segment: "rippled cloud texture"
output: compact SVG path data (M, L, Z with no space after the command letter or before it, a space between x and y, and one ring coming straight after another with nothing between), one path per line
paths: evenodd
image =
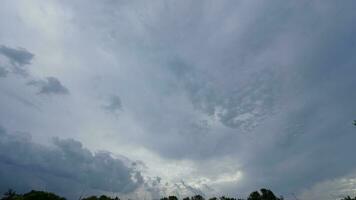
M353 154L356 129L351 123L356 117L356 61L354 57L356 51L355 2L307 1L289 2L277 0L272 2L250 1L156 1L145 2L118 0L86 1L4 0L0 7L0 122L2 126L0 166L0 191L10 186L20 190L45 188L68 195L75 195L85 186L88 190L105 193L113 192L132 197L158 198L163 195L174 194L180 196L195 194L243 196L261 187L266 187L287 197L296 194L304 199L335 198L331 195L316 196L324 191L333 190L337 194L353 194L356 160ZM11 174L21 175L23 181L19 184ZM11 151L4 151L13 145L22 147ZM77 167L70 170L69 163ZM123 155L116 158L112 155Z

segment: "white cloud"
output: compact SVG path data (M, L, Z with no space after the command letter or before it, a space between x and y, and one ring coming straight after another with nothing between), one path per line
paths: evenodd
M319 199L331 200L340 199L347 196L351 196L353 198L356 194L356 174L355 172L345 176L319 182L314 185L309 189L307 189L303 191L298 195L300 199L310 200Z

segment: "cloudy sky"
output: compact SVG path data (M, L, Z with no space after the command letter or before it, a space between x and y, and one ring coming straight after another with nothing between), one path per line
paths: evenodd
M146 1L112 0L93 1L81 0L2 0L0 9L0 191L10 188L20 191L35 189L53 191L71 198L92 194L117 194L124 197L152 199L171 194L179 196L202 194L207 197L214 195L246 196L249 192L264 187L290 198L297 196L301 199L334 199L345 194L356 194L356 162L355 151L356 129L351 123L356 117L356 14L354 1L240 1Z

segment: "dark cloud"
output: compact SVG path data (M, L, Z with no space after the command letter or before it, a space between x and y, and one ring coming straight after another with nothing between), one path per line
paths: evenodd
M3 62L8 67L0 67L0 77L6 77L9 72L16 74L19 74L26 77L29 76L29 73L25 66L30 64L34 56L35 55L23 48L14 49L0 44L0 54L4 56L8 59L9 63ZM69 90L64 86L62 84L57 78L53 77L47 77L43 80L33 80L28 82L28 84L39 88L38 94L69 94Z
M34 86L38 88L39 90L38 94L44 94L48 95L55 94L64 95L69 94L69 90L64 86L62 84L57 78L53 77L48 77L44 80L35 80L28 82L28 85Z
M56 138L53 140L54 148L37 144L20 134L7 134L4 128L0 128L0 173L1 177L0 186L0 190L4 191L9 188L17 190L44 189L59 192L72 197L83 191L89 192L92 191L113 192L126 194L132 192L140 186L143 182L143 178L139 172L130 166L130 164L118 159L113 158L109 153L102 152L92 153L79 142L71 139L64 140Z
M23 48L14 49L3 45L0 45L0 54L2 54L11 60L12 63L22 66L22 65L31 64L31 60L33 59L34 55L30 52Z
M27 70L25 67L25 65L29 65L34 57L34 54L33 54L24 48L17 48L17 49L5 46L6 45L0 45L0 54L1 54L7 58L10 62L11 66L11 70L12 72L17 74L24 75L24 76L28 74Z

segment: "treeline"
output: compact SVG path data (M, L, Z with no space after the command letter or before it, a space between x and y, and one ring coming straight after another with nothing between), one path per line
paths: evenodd
M3 194L0 200L66 200L66 198L57 195L53 193L41 191L37 191L33 190L27 193L23 194L19 194L12 190L9 190ZM266 189L262 189L259 191L255 191L250 194L247 199L233 198L223 196L218 198L214 197L207 199L200 195L196 195L191 197L186 197L181 200L284 200L283 196L278 197L270 190ZM100 196L92 196L81 198L83 197L79 197L79 200L121 200L117 197L111 197L104 195ZM159 200L178 200L177 196L167 196L169 197L164 197ZM356 197L352 198L349 195L340 200L356 200Z
M251 193L247 199L248 200L284 200L283 196L277 197L271 190L265 189L264 188L259 191L255 191ZM223 196L218 198L217 197L213 197L208 199L207 200L244 200L246 199L238 198L239 199L228 197ZM181 200L206 200L202 195L196 195L191 197L186 197ZM166 197L159 199L162 200L177 200L179 199L175 196L168 196L170 197Z
M2 198L0 199L3 200L66 200L66 198L62 197L50 192L38 191L33 190L27 193L23 194L18 194L14 191L12 190L10 190L5 193L4 193ZM82 198L80 196L79 200L120 200L118 197L112 198L105 195L104 195L97 197L98 196L93 196Z

